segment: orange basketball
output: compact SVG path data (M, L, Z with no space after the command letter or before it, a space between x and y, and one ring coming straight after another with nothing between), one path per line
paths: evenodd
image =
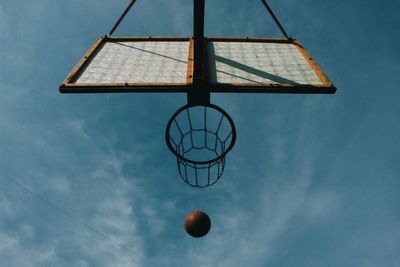
M201 211L191 211L186 217L184 222L184 226L187 233L193 237L198 238L205 236L209 231L211 227L211 221L208 215L205 213Z

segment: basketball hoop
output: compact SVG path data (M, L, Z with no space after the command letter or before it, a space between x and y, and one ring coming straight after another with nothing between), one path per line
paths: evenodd
M224 110L217 106L212 104L202 105L186 105L182 107L172 116L167 125L166 132L166 142L169 148L177 158L178 170L183 181L192 187L201 188L207 187L215 184L221 177L224 171L226 155L234 146L236 139L236 132L233 120Z
M266 0L260 0L285 38L211 37L204 36L205 0L193 0L193 36L177 36L164 37L112 36L137 1L132 0L108 35L99 38L71 71L59 87L60 93L163 93L167 94L178 93L186 94L188 105L182 107L174 114L168 123L166 131L166 143L177 159L179 173L184 182L194 187L201 188L213 185L220 179L224 171L226 155L234 146L236 139L235 125L229 115L219 107L210 104L212 93L238 93L251 94L255 93L290 94L334 94L337 89L307 51L299 42L288 35Z

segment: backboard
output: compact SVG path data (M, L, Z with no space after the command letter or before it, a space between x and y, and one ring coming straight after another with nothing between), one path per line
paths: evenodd
M166 93L177 92L186 93L193 89L193 38L189 37L101 37L93 45L59 88L62 93L89 93L150 92ZM204 88L210 92L235 93L302 93L313 94L334 93L336 89L312 58L299 42L285 39L239 38L206 38L205 41Z

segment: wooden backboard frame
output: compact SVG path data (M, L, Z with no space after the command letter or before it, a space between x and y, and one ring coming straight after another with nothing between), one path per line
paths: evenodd
M61 85L59 89L61 93L187 93L194 88L193 84L194 68L194 41L193 37L113 37L105 36L98 39L74 68ZM190 42L186 83L83 83L75 83L75 81L101 48L103 47L106 42L122 42L125 41L149 41L154 42L158 41L162 42L186 41ZM323 83L315 85L305 84L266 84L244 83L212 83L205 77L204 88L211 93L274 93L297 94L332 94L336 92L336 88L318 65L300 43L296 40L292 40L284 38L236 38L215 37L211 38L205 38L205 46L209 42L250 42L273 43L283 43L295 45L298 50ZM205 68L208 68L207 61Z
M274 93L297 94L333 94L336 92L336 88L319 66L304 48L298 40L291 40L284 38L235 38L216 37L212 38L206 38L206 42L246 42L273 43L294 44L306 61L317 75L322 82L321 84L312 85L308 84L265 84L243 83L209 83L212 92L227 93Z
M97 39L90 49L86 53L63 82L59 88L61 93L169 93L178 92L187 93L188 89L192 87L193 79L194 60L193 41L193 37L113 37L105 36ZM76 80L90 62L96 55L106 42L125 42L123 41L158 42L156 41L171 42L178 42L189 41L189 53L187 73L187 79L186 83L75 83Z

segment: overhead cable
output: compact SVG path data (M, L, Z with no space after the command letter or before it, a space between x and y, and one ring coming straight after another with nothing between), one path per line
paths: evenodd
M151 260L141 255L130 248L120 243L114 239L103 233L97 230L88 224L59 207L43 197L37 194L26 186L12 179L6 177L0 174L1 177L13 184L17 186L24 191L28 193L37 199L43 202L49 206L70 219L76 223L82 226L88 230L102 238L107 240L113 244L120 247L125 250L148 263L156 267L161 267Z

